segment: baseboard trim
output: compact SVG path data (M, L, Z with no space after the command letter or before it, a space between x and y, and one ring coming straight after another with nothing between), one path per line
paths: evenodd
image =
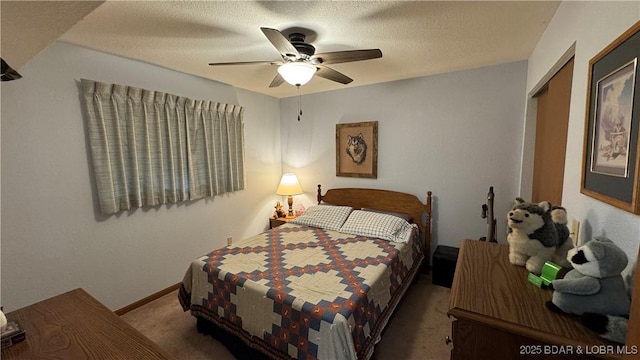
M155 293L142 299L124 307L115 311L115 314L119 316L138 308L151 302L180 288L181 283L176 284Z

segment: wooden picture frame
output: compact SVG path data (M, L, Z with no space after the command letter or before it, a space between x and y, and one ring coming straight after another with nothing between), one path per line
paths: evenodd
M367 122L336 124L336 176L350 177L377 178L378 126L378 121Z
M581 183L581 193L589 196L634 214L640 214L639 186L640 166L640 159L638 155L640 150L638 133L640 126L640 72L638 66L640 55L640 20L588 62L589 69Z

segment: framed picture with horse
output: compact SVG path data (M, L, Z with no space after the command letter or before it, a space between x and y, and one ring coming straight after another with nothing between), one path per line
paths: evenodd
M377 178L378 122L376 121L367 122L336 124L336 176L372 178Z

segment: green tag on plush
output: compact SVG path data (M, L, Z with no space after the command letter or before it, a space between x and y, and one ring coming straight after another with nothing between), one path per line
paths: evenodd
M528 281L534 285L540 288L542 287L543 279L538 276L532 273L529 273L528 277Z

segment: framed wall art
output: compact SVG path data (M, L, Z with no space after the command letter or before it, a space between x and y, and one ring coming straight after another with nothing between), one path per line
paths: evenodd
M378 124L377 120L370 122L362 122L356 123L336 124L336 176L372 178L377 178Z
M639 187L640 163L638 153L639 149L638 136L640 117L640 72L638 68L638 61L640 57L640 21L592 59L589 63L589 72L582 173L581 184L581 193L635 214L640 214Z

